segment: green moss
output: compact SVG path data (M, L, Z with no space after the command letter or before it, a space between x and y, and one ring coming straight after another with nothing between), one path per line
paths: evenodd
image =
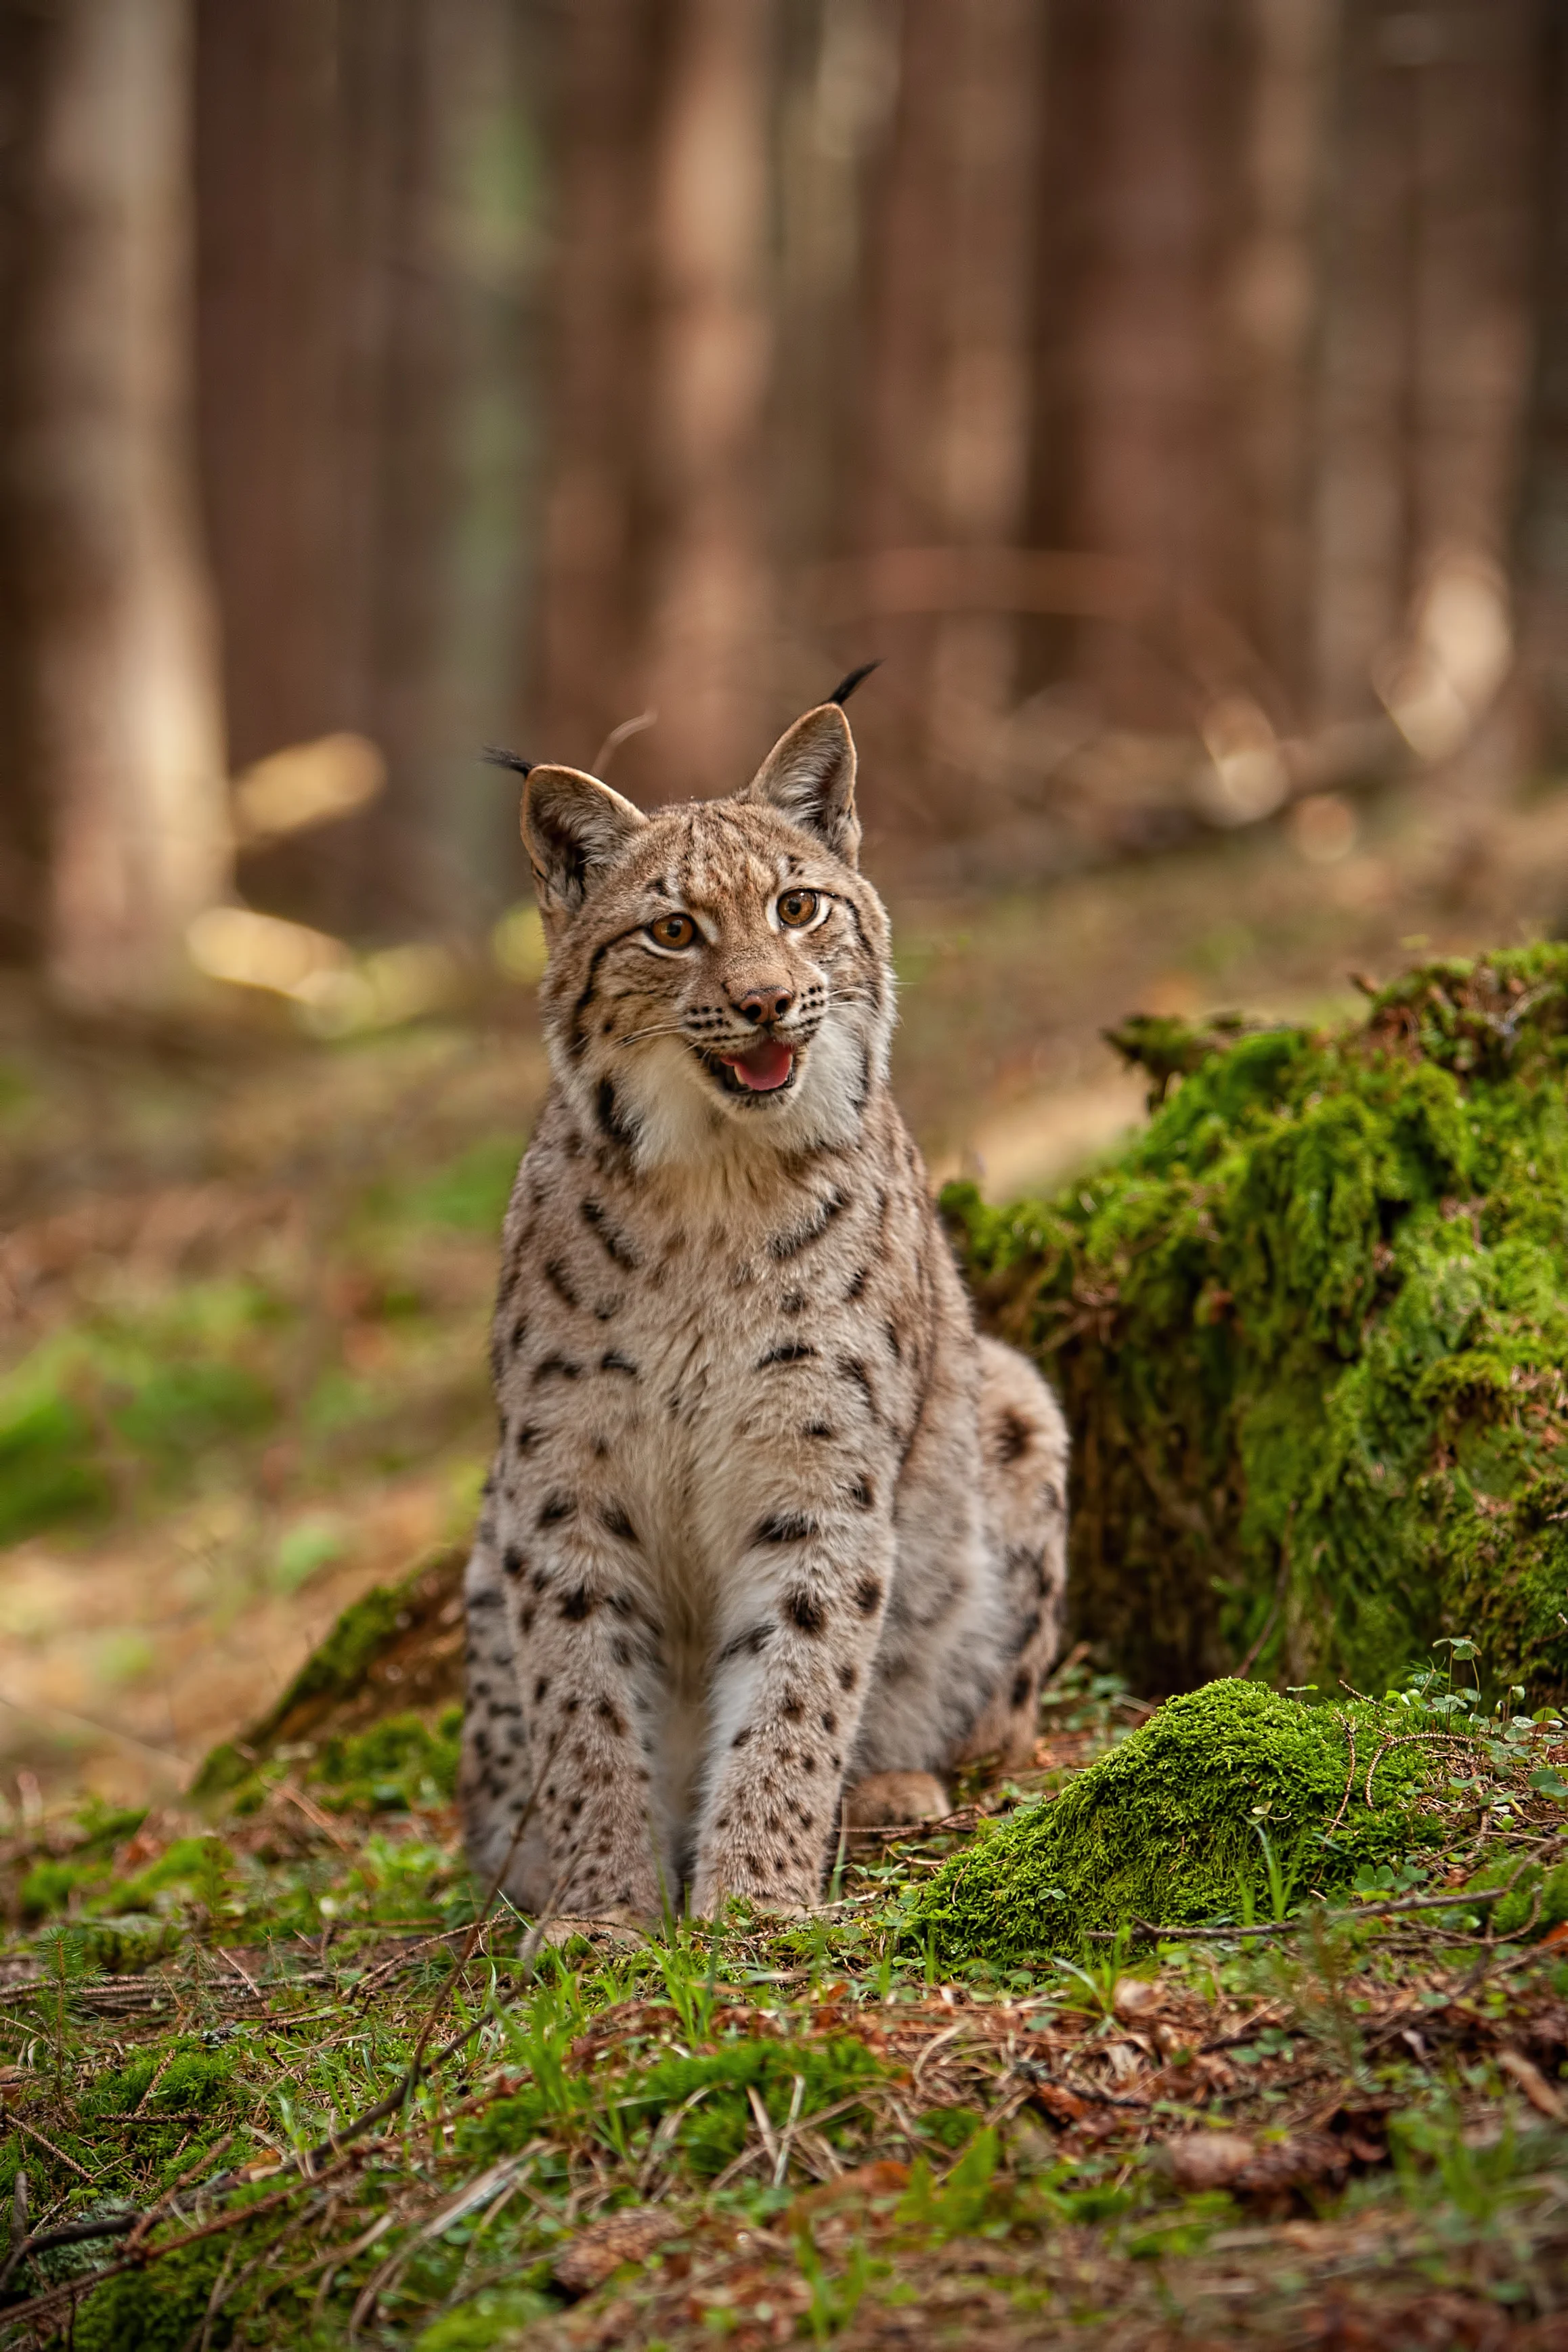
M110 1507L127 1470L140 1470L153 1487L166 1493L207 1478L215 1451L254 1437L270 1424L276 1411L275 1389L250 1360L261 1334L279 1319L279 1307L255 1284L231 1280L184 1284L156 1303L105 1309L43 1339L0 1380L0 1543L7 1543L56 1520Z
M105 1507L110 1499L110 1481L91 1457L92 1425L76 1404L56 1393L17 1402L0 1414L0 1543L9 1544L60 1518Z
M179 2352L200 2338L214 2284L223 2264L226 2248L222 2239L163 2259L143 2272L133 2272L105 2283L75 2313L71 2341L79 2352ZM209 2339L215 2346L232 2342L232 2328L220 2318Z
M728 2045L713 2052L664 2059L648 2070L631 2095L631 2116L661 2118L700 2092L703 2095L684 2120L678 2137L686 2161L699 2177L713 2179L738 2157L755 2126L747 2093L754 2087L775 2128L785 2125L794 2102L797 2079L803 2084L798 2116L806 2119L881 2074L880 2064L862 2042L847 2035L835 2035L817 2042L775 2042L759 2039Z
M1416 1727L1405 1706L1354 1700L1339 1709L1309 1706L1250 1683L1226 1679L1167 1702L1143 1727L1073 1780L1059 1797L1026 1806L946 1864L921 1896L912 1920L917 1938L933 1935L944 1959L1024 1962L1048 1952L1077 1954L1086 1929L1117 1929L1137 1919L1172 1927L1268 1912L1268 1844L1286 1904L1350 1883L1358 1870L1391 1861L1432 1837L1420 1809L1441 1777L1443 1750L1418 1741L1392 1749L1376 1768L1371 1807L1362 1794L1365 1772L1383 1744ZM1351 1772L1346 1721L1355 1728L1358 1784L1335 1829Z
M776 2126L788 2120L798 2077L804 2084L798 2114L805 2118L837 2103L883 2072L879 2063L859 2040L840 2033L816 2041L744 2040L687 2056L670 2056L619 2084L611 2095L627 2131L652 2126L696 2097L678 2133L679 2151L695 2174L711 2179L739 2155L754 2126L747 2091L754 2088ZM570 2077L565 2084L537 2084L491 2105L483 2116L458 2126L458 2143L467 2156L488 2159L522 2148L563 2113L563 2099L574 2095ZM584 2100L597 2105L603 2096L586 2083L580 2087Z
M405 1213L416 1222L489 1234L500 1228L516 1180L517 1168L527 1140L526 1137L503 1136L482 1139L437 1175L415 1186L405 1196Z
M219 1798L239 1787L253 1772L256 1754L290 1716L311 1704L328 1703L353 1696L367 1672L399 1631L405 1605L403 1589L376 1586L342 1613L326 1638L311 1654L264 1722L252 1732L243 1747L226 1742L209 1753L193 1784L190 1795L199 1802Z
M460 1687L462 1579L468 1548L456 1546L431 1556L394 1588L375 1587L345 1612L267 1715L239 1739L211 1750L192 1785L192 1797L205 1805L253 1811L265 1796L268 1769L280 1756L294 1769L305 1759L310 1779L344 1790L343 1803L406 1807L447 1801L455 1784L459 1713L451 1704Z
M523 2328L535 2320L552 2315L557 2306L546 2296L526 2287L506 2286L488 2289L438 2318L415 2339L415 2352L490 2352L490 2347L518 2341Z
M1140 1689L1183 1688L1248 1658L1272 1679L1383 1686L1442 1633L1472 1635L1495 1675L1550 1695L1568 1689L1568 947L1546 946L1415 971L1374 1000L1363 1024L1327 1036L1301 1031L1117 1033L1123 1050L1151 1066L1163 1106L1119 1163L1058 1201L990 1211L971 1188L951 1188L944 1202L962 1255L994 1322L1037 1354L1063 1393L1076 1441L1072 1584L1075 1622Z
M1543 1936L1568 1919L1568 1862L1545 1870L1538 1862L1521 1863L1519 1854L1505 1852L1485 1864L1468 1881L1467 1893L1505 1885L1510 1889L1501 1901L1489 1911L1489 1923L1495 1934L1512 1937L1528 1928L1534 1937Z
M460 1755L461 1706L446 1708L433 1728L411 1712L385 1717L363 1733L328 1739L311 1769L310 1780L323 1789L329 1809L371 1811L427 1809L452 1801Z
M210 2050L190 2039L168 2043L158 2051L141 2053L121 2068L106 2074L83 2095L80 2104L83 2115L106 2116L167 2112L212 2111L235 2100L234 2059L229 2052Z

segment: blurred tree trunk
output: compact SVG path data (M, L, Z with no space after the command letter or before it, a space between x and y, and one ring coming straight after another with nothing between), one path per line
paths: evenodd
M1327 170L1334 194L1328 235L1319 414L1313 593L1317 721L1358 718L1372 707L1371 662L1399 629L1405 605L1404 478L1409 421L1405 412L1413 328L1411 122L1415 87L1408 71L1392 70L1384 57L1383 11L1370 0L1345 0Z
M1528 377L1535 0L1498 0L1485 11L1454 5L1414 14L1364 0L1347 0L1343 21L1319 445L1320 491L1315 589L1320 708L1327 719L1353 716L1372 704L1373 685L1420 630L1420 598L1442 565L1501 575L1515 503ZM1455 639L1449 649L1461 673L1469 656Z
M475 513L474 473L500 447L484 496L510 494L511 457L530 418L513 337L487 331L492 312L515 310L520 268L487 247L517 232L504 215L515 65L510 0L199 0L202 411L205 484L226 621L226 657L236 764L340 729L370 737L387 761L386 793L361 815L246 859L247 891L335 930L404 935L468 913L477 883L463 863L494 864L478 744L510 720L495 670L500 641L512 657L520 513ZM482 543L484 612L466 606L465 564ZM500 416L487 400L505 375Z
M986 549L1023 544L1027 535L1042 94L1042 12L1028 0L984 0L958 10L939 0L908 0L902 15L894 130L874 201L868 255L871 320L863 433L860 539L868 552L929 547ZM976 824L975 785L999 774L999 730L1014 698L1019 625L1005 612L952 612L936 616L918 660L906 651L887 688L904 700L909 743L931 778L930 799L961 832Z
M1232 266L1231 298L1237 366L1239 459L1247 547L1244 613L1279 692L1278 717L1296 729L1305 722L1311 689L1310 592L1314 445L1312 394L1313 342L1320 314L1325 135L1331 89L1338 0L1245 0L1248 88L1243 146L1247 225Z
M198 322L204 488L226 623L226 684L231 751L237 770L274 751L349 723L341 688L352 618L341 518L342 453L336 434L342 289L335 282L339 146L336 13L308 0L197 0Z
M652 532L645 697L659 716L647 750L657 789L665 797L736 788L760 757L773 649L763 435L770 367L768 166L775 0L683 0L676 16L653 174L652 360L647 387L650 519Z
M184 0L63 0L49 19L40 86L32 211L37 268L20 328L17 465L28 503L23 527L31 583L28 651L35 682L39 786L51 821L47 960L53 984L71 1002L105 1010L161 1007L182 995L188 973L183 941L188 920L227 888L229 849L216 638L196 525L192 435L191 33Z
M1235 374L1228 297L1235 221L1242 214L1239 135L1245 86L1236 20L1228 0L1065 0L1058 72L1071 96L1078 227L1070 260L1073 282L1062 327L1067 338L1064 426L1072 452L1062 517L1071 545L1124 559L1233 615L1246 604L1235 449ZM1126 629L1091 625L1081 629L1075 664L1114 724L1165 730L1197 717L1192 691Z
M1532 274L1536 333L1531 394L1518 530L1521 596L1521 750L1527 768L1559 764L1568 758L1568 14L1548 4L1539 11L1536 31L1535 226Z
M1040 12L1032 0L990 0L958 14L960 37L946 106L949 226L940 255L945 265L943 335L932 450L939 535L945 545L991 547L1019 544L1026 536L1033 275L1040 101ZM983 613L947 615L938 626L932 655L930 721L935 755L971 778L992 779L1001 760L998 732L1015 696L1018 624L1013 615Z
M552 269L552 331L544 356L551 434L550 483L544 514L538 741L527 747L536 756L587 764L613 727L635 713L641 463L647 365L646 281L650 192L650 94L658 89L658 12L651 0L574 0L562 15L553 121L556 228Z
M46 815L40 784L26 513L27 488L22 458L26 416L26 345L31 308L37 298L40 237L37 215L37 147L51 27L42 10L11 5L0 6L0 101L6 132L0 140L0 961L31 963L42 954L47 860Z

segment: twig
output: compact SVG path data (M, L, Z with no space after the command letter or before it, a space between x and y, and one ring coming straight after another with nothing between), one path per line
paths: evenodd
M442 2232L504 2187L530 2158L528 2151L507 2157L459 2189L374 2273L357 2299L349 2321L348 2340L352 2346L363 2324L373 2315L381 2294L423 2244Z
M225 2153L233 2141L235 2135L229 2131L212 2147L200 2150L195 2158L183 2170L162 2198L143 2211L127 2240L127 2253L132 2252L138 2248L153 2227L173 2208L180 2191L210 2163Z
M312 1826L324 1833L346 1854L353 1854L356 1849L327 1813L286 1780L278 1785L275 1794L294 1805Z
M292 2182L254 2204L237 2208L180 2236L121 2257L94 2272L79 2274L21 2304L0 2307L0 2319L7 2328L23 2320L34 2318L68 2299L90 2292L110 2279L275 2210L295 2193L299 2182ZM74 2242L83 2242L89 2235L103 2237L129 2234L140 2217L135 2212L110 2218L95 2225L79 2225ZM48 2242L41 2238L34 2242L40 2247ZM346 2157L343 2167L355 2160Z
M1455 1889L1445 1894L1357 1905L1349 1908L1331 1911L1326 1903L1313 1912L1302 1912L1283 1922L1250 1926L1199 1927L1158 1925L1135 1916L1130 1924L1141 1935L1161 1940L1226 1940L1279 1937L1291 1934L1319 1919L1336 1925L1352 1924L1365 1917L1399 1916L1415 1912L1459 1909L1489 1905L1502 1899L1510 1887L1479 1890ZM1119 1931L1089 1929L1084 1931L1092 1941L1113 1942Z
M85 2181L91 2181L92 2175L15 2112L7 2111L7 2119L14 2127L36 2141Z
M413 2062L391 2095L352 2119L348 2126L290 2159L302 2179L314 2182L331 2176L344 2161L347 2146L404 2106L425 2069L425 2050L442 2001L452 1988L449 1980L426 2019ZM130 2235L150 2225L146 2213L135 2211L71 2226L68 2230L33 2240L35 2250L50 2243L84 2242L89 2239ZM470 1946L452 1975L454 1979L470 1953L520 1841L533 1806L532 1797L521 1815L482 1909L470 1932ZM291 2182L270 2198L166 2245L153 2249L149 2259L254 2212L268 2210L294 2192L297 2182ZM552 1911L548 1906L525 1941L521 1958L523 1973L506 1999L508 2002L520 1997L531 1978L532 1962ZM441 2048L428 2062L436 2069L470 2042L489 2021L483 2015ZM247 2167L207 2183L206 2195L225 2197L252 2183ZM87 2180L91 2176L16 2116L12 2119ZM78 2285L94 2284L125 2268L132 2258L129 2255ZM47 2296L4 2314L7 2322L47 2301ZM564 1869L551 1895L551 1906L564 1882ZM325 2161L329 2170L321 2173L316 2168ZM178 2210L165 2199L167 2212Z
M1344 1790L1337 1812L1327 1834L1331 1838L1338 1829L1347 1809L1355 1783L1357 1763L1355 1730L1352 1720L1336 1710L1336 1717L1345 1728L1349 1742L1349 1769Z
M759 2132L765 2156L773 2168L776 2181L781 2165L785 2159L784 2152L781 2151L763 2102L755 2085L747 2085L747 2098Z
M1464 1748L1468 1745L1458 1734L1433 1731L1397 1736L1384 1742L1373 1758L1368 1767L1363 1798L1369 1808L1373 1803L1372 1784L1377 1765L1388 1752L1400 1745L1429 1742Z
M773 2186L776 2189L783 2185L787 2167L792 2140L800 2119L805 2086L805 2075L797 2074L794 2078L791 2105L785 2125L780 2138L778 2154L774 2164Z

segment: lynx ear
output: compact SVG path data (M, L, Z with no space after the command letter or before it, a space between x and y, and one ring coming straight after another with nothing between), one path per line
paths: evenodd
M563 920L581 906L648 820L632 804L593 776L565 766L535 765L527 777L521 822L542 911L547 921Z
M854 803L856 752L848 724L840 707L830 701L806 713L784 734L739 799L771 805L794 824L812 835L850 867L857 866L861 833Z

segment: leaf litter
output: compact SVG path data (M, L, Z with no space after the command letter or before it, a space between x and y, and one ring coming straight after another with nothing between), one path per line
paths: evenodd
M58 1817L0 1850L12 1924L0 1963L0 2190L12 2217L0 2301L0 2342L8 2345L527 2347L788 2343L1152 2346L1358 2340L1352 2326L1415 2344L1546 2344L1567 2312L1568 1928L1529 1906L1508 1930L1479 1879L1555 1868L1562 1725L1549 1718L1489 1745L1484 1837L1474 1801L1328 1900L1302 1892L1163 1937L1121 1930L1026 1959L945 1950L928 1916L932 1875L1006 1836L1126 1749L1135 1709L1110 1681L1071 1660L1048 1692L1035 1771L1006 1780L975 1772L950 1822L856 1840L820 1912L789 1922L734 1910L716 1929L681 1920L638 1939L584 1922L525 1922L468 1880L441 1755L402 1781L365 1772L354 1745L386 1734L333 1730L262 1759L239 1811Z

